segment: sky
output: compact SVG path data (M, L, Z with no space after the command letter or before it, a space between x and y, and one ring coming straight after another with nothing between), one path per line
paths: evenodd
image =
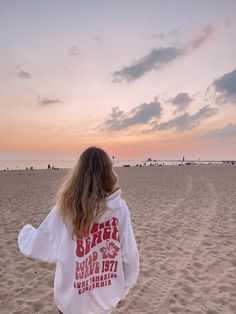
M1 41L0 60L0 159L74 159L88 146L100 146L118 159L141 159L145 158L166 159L199 159L236 159L236 1L232 0L161 0L123 0L117 1L43 0L39 1L21 0L0 0L0 37Z

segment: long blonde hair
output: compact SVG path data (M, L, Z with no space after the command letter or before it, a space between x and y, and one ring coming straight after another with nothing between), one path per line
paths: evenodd
M80 157L77 164L69 173L66 179L59 190L56 196L56 200L59 206L62 217L66 224L69 220L72 224L72 238L83 238L87 233L89 228L96 219L106 210L105 203L105 198L109 195L116 189L117 179L117 175L114 173L111 160L107 153L102 149L95 147L90 147L84 151Z

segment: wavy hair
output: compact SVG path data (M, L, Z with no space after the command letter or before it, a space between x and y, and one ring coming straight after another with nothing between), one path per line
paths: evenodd
M89 229L99 216L101 216L106 209L106 205L105 198L115 191L118 178L114 171L113 172L112 161L106 152L100 148L94 147L89 147L83 152L74 168L69 173L66 179L59 190L56 196L56 200L59 206L62 217L65 224L70 221L72 225L72 239L85 237Z

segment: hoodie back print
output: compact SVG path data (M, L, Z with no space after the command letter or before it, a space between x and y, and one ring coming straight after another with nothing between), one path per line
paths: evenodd
M18 238L19 247L23 254L44 261L56 263L56 267L54 287L54 295L55 301L59 309L65 314L89 314L110 313L116 306L119 301L123 299L130 289L136 284L139 272L139 256L131 222L129 211L125 201L121 199L121 189L106 198L106 210L103 214L95 223L90 230L89 234L83 239L72 240L70 231L63 222L59 214L59 209L55 207L40 226L37 230L30 225L26 225L21 231Z

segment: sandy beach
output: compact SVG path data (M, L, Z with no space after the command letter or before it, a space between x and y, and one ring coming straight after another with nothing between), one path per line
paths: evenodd
M236 314L236 165L194 165L186 166L143 167L117 168L124 199L126 200L130 210L141 260L141 270L138 284L114 312L121 314L145 313L150 314L181 313L208 314ZM1 314L56 314L57 310L53 298L53 288L54 266L24 257L19 251L17 244L17 237L21 222L30 223L37 227L53 206L53 198L67 170L35 170L31 171L0 171L0 242L0 282Z

